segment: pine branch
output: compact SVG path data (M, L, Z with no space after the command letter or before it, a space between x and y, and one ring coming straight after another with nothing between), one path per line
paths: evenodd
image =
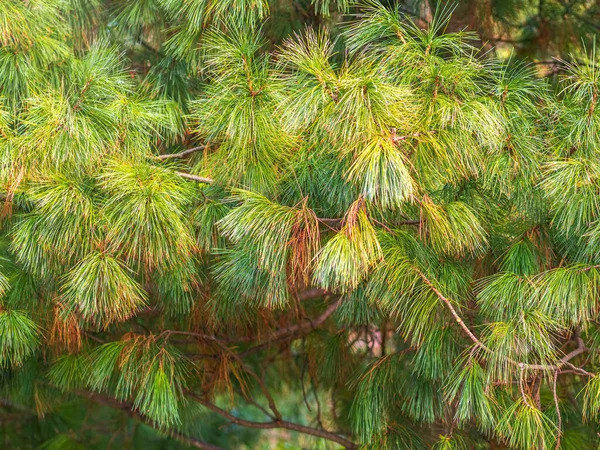
M559 450L561 441L562 433L562 418L559 404L559 400L557 394L557 380L559 372L558 370L554 372L552 390L555 407L557 418L557 430L555 450Z
M86 82L84 86L79 95L78 99L73 107L73 111L79 111L81 108L81 104L84 98L86 93L91 85L91 84L93 80L91 78L86 81Z
M302 301L310 300L323 297L329 294L326 290L319 288L310 288L305 290L298 293L298 298L301 302Z
M548 371L553 371L560 370L560 367L567 366L581 374L593 378L595 374L589 372L570 363L569 361L580 354L585 353L588 349L578 337L578 348L565 355L555 365L535 364L530 364L517 361L507 358L508 362L522 369ZM449 309L454 319L467 335L472 342L479 348L483 349L486 353L493 353L495 352L481 342L469 328L462 319L453 306L451 301L441 293L425 275L420 271L417 272L423 281L434 293Z
M211 184L215 182L212 178L202 177L195 175L182 172L177 172L177 175L181 176L181 177L189 180L207 184Z
M455 320L471 340L479 347L489 352L493 352L483 344L471 331L458 314L452 304L450 300L443 295L421 271L417 271L419 275L428 287L435 293L438 298L444 302L450 311Z
M177 158L183 158L189 155L194 153L205 149L207 145L203 145L195 147L194 147L175 154L165 154L157 156L157 159L162 160L172 159Z
M301 324L297 324L281 329L274 333L272 337L275 339L279 339L283 337L297 333L307 329L313 330L319 327L335 312L342 302L342 298L339 299L327 307L325 311L320 315L313 319L306 319L306 321Z
M226 418L234 424L245 427L259 429L285 429L322 438L337 443L350 450L359 449L358 445L333 432L314 428L283 420L276 420L269 422L257 422L245 420L238 417L208 401L199 395L188 391L187 396L214 412Z

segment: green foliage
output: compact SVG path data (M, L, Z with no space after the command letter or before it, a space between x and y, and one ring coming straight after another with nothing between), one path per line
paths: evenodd
M525 277L517 275L511 272L505 272L490 277L481 281L481 289L478 294L477 299L483 313L489 317L498 320L508 319L516 317L528 306L528 303L532 297L532 286L530 281Z
M485 372L476 360L470 359L462 366L457 366L454 370L452 376L448 382L446 394L448 400L452 402L456 401L456 408L455 419L459 424L471 421L477 421L483 429L487 431L491 430L494 424L494 401L489 392L487 392Z
M378 434L384 432L389 420L390 410L395 404L397 393L402 381L399 377L400 362L397 357L385 357L375 362L369 367L365 368L364 372L355 382L357 386L356 396L352 405L352 416L355 422L354 426L362 441L368 442Z
M60 300L72 311L76 311L83 319L104 327L108 326L112 321L123 321L130 317L145 304L145 293L137 283L132 279L123 263L112 256L102 252L92 252L68 273L62 288L63 293Z
M336 311L336 315L339 319L341 323L350 326L366 325L377 322L381 317L381 313L378 308L371 304L364 285L359 285L356 289L344 297L344 301Z
M274 71L270 66L268 56L258 53L263 44L259 33L232 23L228 27L228 34L213 28L205 37L205 43L207 75L213 81L206 86L201 96L191 104L193 123L197 124L194 131L208 141L217 143L217 150L213 156L223 164L211 165L219 177L231 184L250 188L260 192L267 192L275 181L278 165L284 161L294 140L292 136L282 131L276 118L276 110L279 87Z
M197 207L193 214L193 224L196 231L198 246L208 253L215 250L225 247L225 240L221 234L217 231L217 223L226 216L229 211L228 205L220 201L208 199Z
M85 387L88 378L90 374L89 368L86 364L86 360L77 355L63 355L52 366L48 373L48 378L52 384L64 390L79 389Z
M144 163L121 163L113 162L102 176L102 186L109 197L103 206L103 213L111 225L107 233L110 248L117 254L121 255L133 266L138 268L166 270L167 266L178 263L188 258L193 249L193 239L189 225L183 218L183 212L189 201L189 188L170 170Z
M69 450L80 450L85 448L82 444L76 441L73 437L66 434L60 434L45 442L40 448L46 450L58 450L62 449Z
M583 265L575 265L548 271L541 275L537 281L537 291L534 295L537 308L565 323L571 323L576 326L584 326L596 313L598 306L596 297L599 287L600 275L597 268Z
M60 359L51 371L50 378L54 384L64 389L82 384L92 390L100 392L110 392L120 399L133 401L133 408L137 409L149 419L162 427L168 427L180 422L179 409L184 401L183 394L189 372L186 362L178 351L169 345L159 336L132 336L123 340L101 345L88 354L74 358Z
M466 204L459 202L448 203L445 208L428 201L424 201L422 205L424 218L426 217L428 238L432 247L440 252L448 254L456 254L461 255L465 252L482 253L487 242L487 238L484 230L476 217Z
M426 248L411 233L399 231L395 233L381 233L380 238L384 257L384 261L374 273L367 287L368 294L384 312L400 321L399 330L414 344L421 342L425 333L435 327L436 314L439 306L439 301L430 290L424 287L419 268L426 264L435 264Z
M432 448L439 450L453 450L457 449L458 450L467 449L468 445L464 438L458 435L452 435L448 436L442 435L439 440Z
M374 229L367 214L364 200L360 197L349 209L344 219L344 225L340 231L335 234L320 251L315 268L314 278L316 283L324 288L334 291L342 291L354 289L382 256L381 249Z
M413 182L402 153L397 150L390 136L384 136L379 139L367 145L365 149L358 155L347 174L348 180L363 180L360 189L366 199L385 208L395 208L412 197L414 190Z
M511 245L505 255L503 255L501 269L502 271L522 276L530 276L541 271L541 267L540 260L541 258L533 242L528 239L524 239L518 241Z
M595 376L587 382L583 391L583 398L584 402L583 407L583 413L585 418L592 418L596 420L598 419L598 414L600 411L600 382L597 375Z
M457 357L455 337L451 328L440 328L431 331L425 335L416 352L412 361L414 365L414 373L420 378L432 380L440 380L444 379L451 369Z
M298 208L279 205L269 201L266 197L248 191L234 190L231 201L242 202L239 206L227 214L218 224L223 235L231 240L237 246L234 250L224 255L223 262L215 268L215 278L224 290L223 297L236 297L231 290L247 297L249 293L256 292L257 274L266 288L258 292L264 293L263 307L280 307L286 304L287 297L287 275L292 283L307 283L310 265L319 245L319 232L316 215L304 206ZM247 278L243 278L244 272L237 269L237 264L249 263L260 270L260 275L256 272Z
M23 312L13 310L7 311L5 310L0 313L0 367L4 368L11 367L18 367L22 365L26 359L33 355L40 342L40 333L38 325L27 315Z
M496 430L500 437L506 440L510 446L519 449L529 449L534 448L537 446L550 447L555 443L556 425L545 414L532 403L532 398L524 396L513 403L506 411L498 423Z
M514 360L523 363L528 363L533 361L542 362L542 365L554 362L557 358L551 339L558 331L557 323L547 316L535 310L521 310L519 315L509 320L490 323L483 332L482 340L486 347L492 351L488 361L488 370L493 373L495 378L502 380L510 379L514 369Z
M26 269L36 274L60 273L62 267L71 265L90 251L97 236L96 230L98 217L93 196L93 185L85 180L58 174L39 182L31 192L32 200L36 206L35 210L23 217L15 227L11 245Z

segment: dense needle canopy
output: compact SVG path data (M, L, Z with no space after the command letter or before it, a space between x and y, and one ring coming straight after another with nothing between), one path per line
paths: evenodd
M445 2L314 1L218 0L0 0L0 434L7 448L81 449L137 448L514 449L581 449L598 447L600 411L600 187L600 70L593 31L597 11L585 2L547 1L538 9L522 1L512 16L490 1L491 31L509 33L511 18L536 17L537 36L553 21L583 25L560 45L549 44L543 51L556 51L549 78L546 61L522 62L523 47L490 49L489 40L456 25L470 2L461 2L456 11ZM523 27L516 41L533 35ZM567 2L562 17L555 9Z

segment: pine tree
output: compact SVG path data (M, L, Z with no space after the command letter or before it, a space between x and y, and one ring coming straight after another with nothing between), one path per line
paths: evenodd
M419 2L381 4L378 0L273 2L262 0L138 0L134 1L0 0L0 220L0 422L6 448L78 449L83 448L276 448L419 449L513 448L518 449L581 449L598 447L600 411L600 154L600 68L590 27L580 30L585 42L560 62L557 77L541 79L535 65L487 51L478 34L454 27L453 7ZM596 13L592 6L568 2L576 20ZM286 4L291 18L282 27L268 17L285 15Z

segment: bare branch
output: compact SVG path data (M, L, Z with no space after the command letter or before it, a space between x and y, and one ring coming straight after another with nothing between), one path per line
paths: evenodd
M179 153L158 155L157 159L162 160L164 160L176 158L183 158L189 155L204 149L206 148L206 145L203 145L196 147L185 150Z
M187 396L214 412L224 417L236 425L258 429L287 429L293 431L318 437L335 442L350 450L358 449L358 445L339 435L333 432L314 428L283 420L276 420L269 422L257 422L245 420L238 417L206 400L197 394L190 392L186 392Z
M557 432L555 450L559 450L561 441L562 431L562 419L559 404L559 400L557 394L557 380L559 372L558 370L554 372L553 383L553 389L552 389L555 406L557 417Z
M340 298L327 307L323 313L313 319L306 319L301 323L296 323L288 327L279 329L270 335L267 340L251 348L236 355L241 358L257 352L269 347L275 343L298 337L320 327L337 309L342 304L342 299ZM167 337L171 335L188 336L202 340L213 342L221 348L227 348L227 344L249 342L259 342L263 340L257 336L247 336L229 339L222 339L213 335L197 332L173 330L166 330L161 333ZM324 295L323 291L316 289L307 290L303 300L320 297ZM205 355L211 357L214 355Z
M332 304L320 315L314 319L307 319L302 323L298 323L288 327L280 329L272 335L270 339L239 354L240 358L269 347L276 342L282 341L293 338L308 331L311 331L319 327L335 312L342 302L342 298L340 298Z
M230 338L220 338L214 335L199 332L172 330L169 329L162 332L165 336L174 335L191 336L202 340L206 340L226 344L248 342L254 342L263 340L258 336L245 336ZM339 306L339 301L331 305L319 316L313 319L306 319L306 322L279 329L273 335L276 339L296 332L308 328L318 328ZM331 294L327 291L319 288L310 288L298 293L298 300L305 301L322 297Z
M211 184L215 181L211 178L206 177L202 177L195 175L183 172L177 172L177 175L181 176L181 177L189 180L207 184Z

